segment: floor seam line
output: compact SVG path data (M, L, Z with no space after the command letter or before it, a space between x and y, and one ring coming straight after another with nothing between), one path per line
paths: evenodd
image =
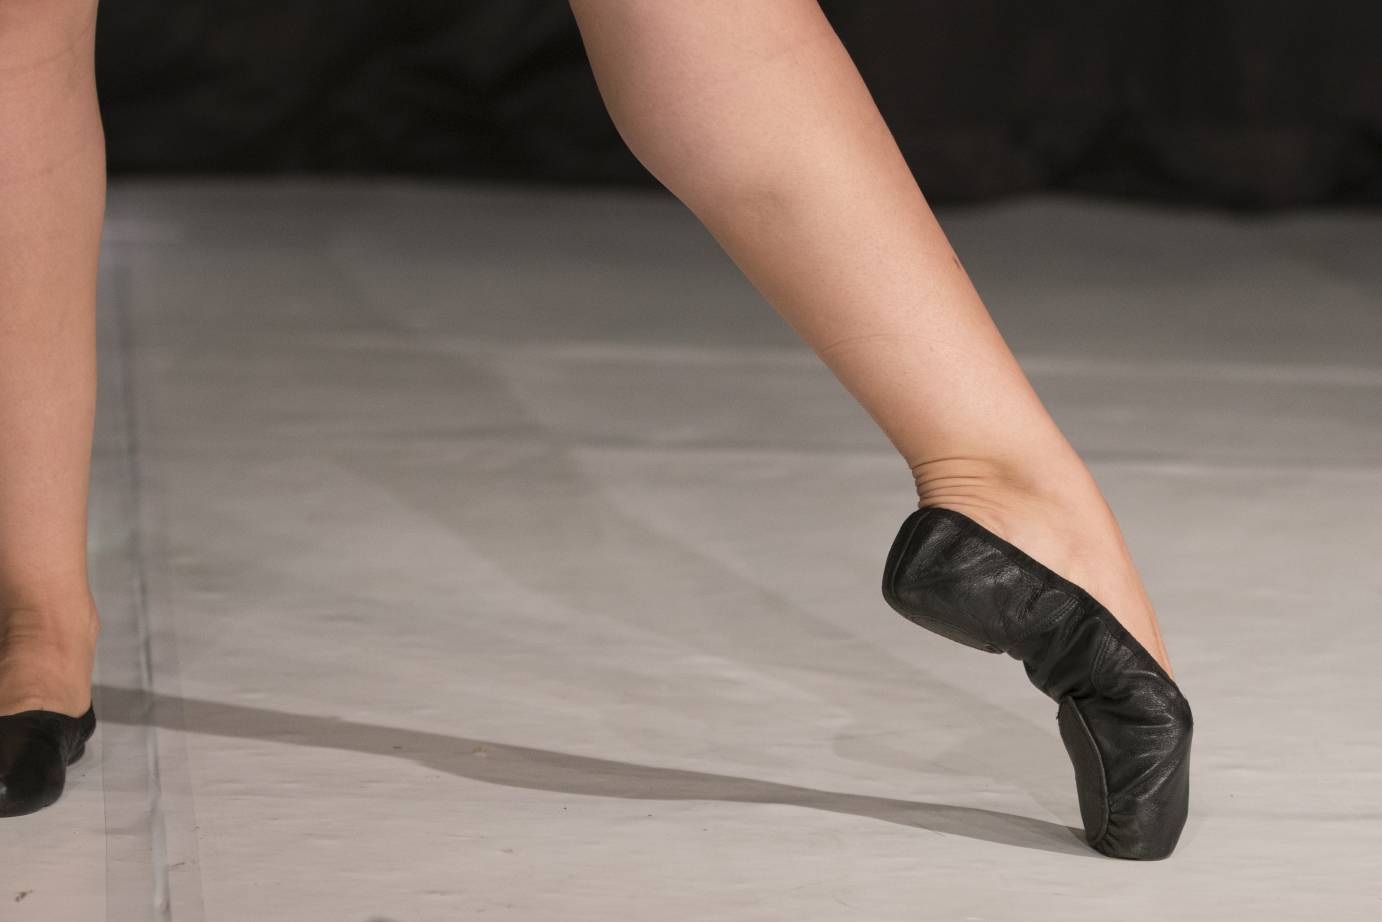
M134 615L139 637L138 647L141 712L152 718L153 696L152 640L148 609L148 578L143 523L143 469L140 460L139 422L134 377L134 344L127 269L115 273L112 291L117 339L117 352L121 365L120 395L123 412L126 471L130 502L129 536L133 566ZM149 786L147 803L152 847L152 910L154 918L171 922L166 833L161 801L162 783L157 743L157 724L151 719L145 719L145 756Z

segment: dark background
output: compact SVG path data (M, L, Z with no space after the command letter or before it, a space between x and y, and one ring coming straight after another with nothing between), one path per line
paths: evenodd
M1382 2L1248 0L874 0L827 0L822 5L863 73L928 198L935 202L968 201L1049 188L1250 208L1382 201ZM112 173L368 173L655 185L626 149L605 113L566 0L107 0L100 15L98 66Z

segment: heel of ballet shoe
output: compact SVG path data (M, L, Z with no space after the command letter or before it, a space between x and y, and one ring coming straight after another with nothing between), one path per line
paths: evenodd
M888 555L883 578L883 597L901 616L946 638L986 652L1007 653L1021 659L1017 648L1023 641L1069 613L1078 601L1027 565L1029 560L1009 544L997 545L986 539L993 535L964 514L942 507L924 507L913 512L902 524Z
M904 522L888 553L882 581L882 594L888 604L906 619L940 636L972 648L995 654L1004 652L985 632L980 624L965 615L962 606L953 604L945 577L937 579L930 576L940 568L928 568L928 564L942 560L954 550L960 529L946 527L948 520L936 520L929 509L918 509Z

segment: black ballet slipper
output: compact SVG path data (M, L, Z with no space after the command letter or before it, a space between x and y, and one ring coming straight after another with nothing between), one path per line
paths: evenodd
M1192 712L1180 689L1148 651L1091 595L962 513L939 506L918 509L905 520L888 556L883 581L883 597L903 617L951 640L992 653L1006 653L1022 662L1032 684L1058 703L1058 729L1074 768L1079 806L1088 844L1111 858L1163 859L1173 852L1187 817Z
M81 757L96 725L94 703L81 717L74 717L49 710L29 710L0 717L0 817L11 817L35 812L54 803L61 795L65 785L67 767Z

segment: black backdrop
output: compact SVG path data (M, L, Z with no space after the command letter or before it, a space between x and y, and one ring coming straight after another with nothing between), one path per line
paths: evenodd
M929 199L967 202L1042 187L1246 207L1382 200L1382 3L1368 0L827 0L822 4L863 73ZM112 172L351 172L649 184L654 182L624 147L602 106L568 7L556 0L106 0L99 21L98 68Z

